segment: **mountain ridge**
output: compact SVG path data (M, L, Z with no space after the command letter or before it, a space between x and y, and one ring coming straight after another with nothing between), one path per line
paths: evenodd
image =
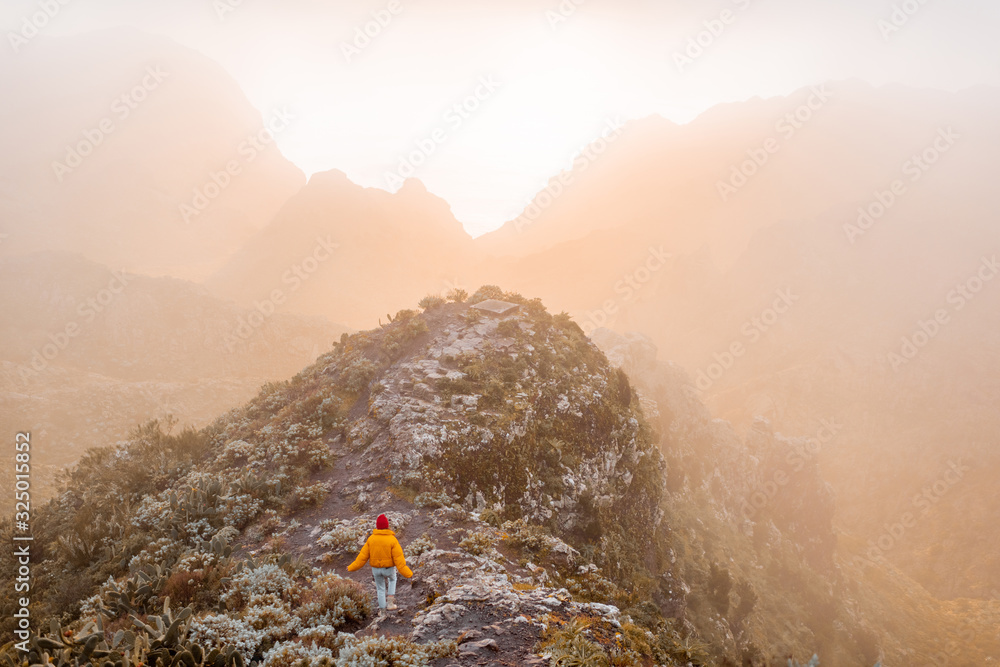
M354 665L376 656L402 664L447 665L502 661L531 665L571 660L624 664L776 665L820 651L833 664L873 664L877 660L923 664L934 654L941 629L956 637L962 622L975 630L977 641L961 647L969 660L991 648L988 631L1000 608L972 602L976 613L953 615L905 578L875 563L870 577L832 539L828 495L815 464L790 474L779 504L761 505L752 516L740 516L744 498L783 467L784 451L799 445L759 422L742 441L687 391L681 369L655 362L656 349L640 337L598 336L611 356L635 375L638 388L564 315L550 315L540 302L487 285L466 301L425 300L422 312L403 310L378 329L344 336L334 349L288 382L267 384L256 398L202 430L171 434L154 422L137 429L128 443L90 452L69 476L65 490L35 517L37 615L64 615L58 632L29 642L38 659L57 648L58 665L86 650L114 657L124 651L150 665L188 651L197 666L208 654L227 663ZM401 610L374 624L366 574L340 575L382 511L400 536L416 577L398 591ZM517 303L517 311L496 317L470 307L489 297ZM888 615L896 624L912 611L926 617L886 636L873 630ZM888 610L882 597L889 592L913 606ZM788 632L788 611L798 614L802 626ZM130 622L161 614L162 626ZM131 636L116 632L134 624Z

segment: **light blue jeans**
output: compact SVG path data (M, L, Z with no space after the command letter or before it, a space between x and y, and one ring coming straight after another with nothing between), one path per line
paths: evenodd
M388 595L395 595L397 576L397 571L395 567L381 568L372 567L372 572L376 587L378 604L379 608L383 610L386 609L387 604L386 600L387 588L388 585Z

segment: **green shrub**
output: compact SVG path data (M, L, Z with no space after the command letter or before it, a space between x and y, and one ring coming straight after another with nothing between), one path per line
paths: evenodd
M504 337L513 338L518 336L521 332L518 320L514 319L504 319L497 324L497 332Z
M307 645L301 642L292 640L293 641L277 642L265 655L261 667L325 667L332 666L334 654L332 650L324 646Z
M551 549L554 539L540 526L529 524L522 519L504 522L501 528L503 532L503 541L510 546L520 550L528 552L539 558L543 558Z
M434 509L451 506L455 501L446 493L442 491L440 492L424 492L417 495L414 500L414 504L418 507L423 508Z
M506 295L500 288L494 285L482 285L468 300L468 304L473 305L491 299L504 300Z
M543 639L536 650L540 653L548 653L551 658L551 664L561 667L610 667L611 663L608 655L600 645L588 638L587 623L578 618L557 629L550 629L543 635Z
M341 386L346 390L352 393L359 393L366 388L377 373L378 367L374 362L363 356L359 355L350 361L344 368L341 374Z
M445 299L437 295L427 295L418 302L418 306L425 311L431 310L442 306L446 303Z
M486 508L480 515L480 519L485 523L496 528L500 527L503 521L501 513L492 508Z
M418 538L409 543L403 550L407 558L415 558L427 552L435 550L437 546L428 533L424 533Z
M286 509L289 511L294 511L302 507L317 506L323 503L326 499L330 492L329 484L320 482L306 487L298 487L290 494L286 501Z
M492 551L495 543L495 539L493 535L485 531L479 531L468 534L465 538L459 542L459 547L473 555L478 556L482 556Z
M434 659L457 656L457 645L450 641L425 644L418 644L403 636L384 637L375 636L358 639L348 638L335 663L337 667L425 667Z
M370 597L364 586L350 579L343 578L331 572L316 579L302 597L298 614L307 625L322 622L330 624L337 629L349 623L359 623L371 616L373 609Z
M414 316L405 318L401 321L397 320L387 333L383 341L384 350L389 356L394 358L406 344L423 334L429 331L426 321L414 313ZM411 313L415 311L400 311Z

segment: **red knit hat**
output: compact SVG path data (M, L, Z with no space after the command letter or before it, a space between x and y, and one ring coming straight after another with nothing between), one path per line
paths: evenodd
M385 514L381 514L377 517L376 524L376 528L380 530L384 530L389 528L389 523L387 518Z

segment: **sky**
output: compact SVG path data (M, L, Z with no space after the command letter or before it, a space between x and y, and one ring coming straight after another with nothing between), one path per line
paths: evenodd
M284 155L308 174L339 168L358 184L395 191L403 177L412 175L450 203L456 216L474 236L516 217L531 198L609 123L658 114L681 124L716 104L785 94L824 81L857 78L879 86L889 82L954 91L978 84L1000 85L1000 4L993 0L687 0L657 2L640 0L366 0L333 2L314 0L5 0L0 11L0 28L6 34L48 4L60 6L43 30L53 37L124 25L161 34L213 58L228 70L263 117L282 106L295 114L295 127L276 139Z

